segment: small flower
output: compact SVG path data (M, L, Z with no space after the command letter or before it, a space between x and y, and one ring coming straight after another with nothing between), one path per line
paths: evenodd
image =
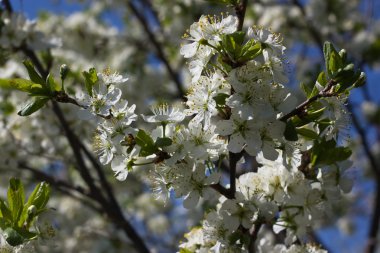
M95 152L99 155L99 159L101 163L101 164L105 165L111 162L112 159L117 150L112 141L105 131L99 129L99 134L95 135L93 143L93 145Z
M185 118L185 114L179 109L174 107L172 107L166 104L160 104L160 105L152 107L151 110L152 111L154 115L150 116L141 115L146 122L151 123L157 123L166 124L171 123L180 122Z
M137 148L133 148L133 150L129 153L121 155L115 156L116 157L112 160L111 167L112 171L114 171L116 179L120 181L125 181L128 175L129 171L131 171L134 165L134 163L137 159L137 156L139 151Z
M249 29L248 27L247 37L252 38L256 41L261 43L263 49L263 53L265 61L269 60L270 57L273 56L281 57L283 54L286 48L282 45L282 39L280 35L281 34L276 34L270 31L271 30L262 29L254 27L250 27Z
M102 82L103 83L107 85L123 83L127 81L130 78L125 78L117 72L111 73L111 70L108 68L101 73L98 73L98 77Z
M193 84L190 88L189 94L187 96L187 100L186 104L189 108L185 110L186 115L190 116L191 115L196 114L194 118L190 121L195 124L199 124L203 123L205 129L210 125L211 117L217 114L216 102L215 102L214 98L218 93L228 92L227 89L229 86L220 73L216 72L212 77L202 76L199 78L198 82Z
M118 103L121 97L122 93L120 89L116 88L110 90L104 85L100 84L98 90L94 89L93 90L93 96L90 96L86 94L81 94L78 99L81 100L84 105L90 109L91 113L95 115L99 114L103 116L108 116L112 107L113 106L117 103Z

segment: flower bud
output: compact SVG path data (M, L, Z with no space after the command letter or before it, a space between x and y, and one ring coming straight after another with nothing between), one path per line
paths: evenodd
M64 78L66 78L68 73L69 73L69 68L66 64L62 64L60 68L60 76L62 81L66 79Z
M339 53L339 55L341 58L343 62L345 62L347 58L347 53L345 49L341 49Z
M28 217L34 217L37 212L37 209L35 205L31 205L27 210L27 213Z

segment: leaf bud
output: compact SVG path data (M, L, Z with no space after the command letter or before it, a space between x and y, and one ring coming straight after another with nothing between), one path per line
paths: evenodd
M69 68L66 64L62 64L60 68L60 76L62 81L66 79L64 78L66 78L68 73L69 73Z

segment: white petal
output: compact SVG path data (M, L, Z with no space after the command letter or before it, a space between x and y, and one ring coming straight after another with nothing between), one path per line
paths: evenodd
M195 208L198 203L200 197L198 192L196 191L191 191L185 198L183 203L184 207L188 209Z
M224 136L226 136L232 134L234 130L234 124L232 120L223 120L217 123L219 124L216 127L216 132L221 135Z
M229 151L233 152L234 153L238 153L242 150L245 143L245 141L241 134L239 133L231 135L230 140L227 147Z

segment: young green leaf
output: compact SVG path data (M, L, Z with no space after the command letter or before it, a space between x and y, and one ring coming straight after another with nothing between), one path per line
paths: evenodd
M325 61L326 69L327 74L329 78L332 78L337 71L341 68L343 67L344 62L343 62L341 57L330 42L325 42L323 49Z
M323 140L316 140L312 149L311 158L311 163L314 165L318 165L320 166L333 164L337 162L342 161L347 159L351 156L352 152L349 147L342 147L336 146L336 143L334 139L326 141L328 140L321 139Z
M318 138L318 134L314 131L305 127L300 127L302 128L297 128L296 130L298 134L304 137L309 140L314 140Z
M25 198L24 188L20 180L18 179L12 178L9 183L8 191L7 196L8 198L9 208L12 214L12 220L14 224L18 224L17 223L20 218L23 211L24 204Z
M43 97L36 97L27 104L25 105L23 109L21 109L18 113L19 116L28 116L32 114L42 108L49 100L49 98Z
M35 69L33 63L29 60L24 60L23 63L27 70L31 81L35 83L40 84L43 86L45 85L45 81L43 79L40 75Z
M163 147L170 146L172 144L172 140L170 138L166 137L163 138L159 137L158 137L155 143L155 146L160 148Z
M6 205L5 201L4 201L0 199L0 217L2 217L5 223L5 224L10 225L13 221L12 213L8 206Z
M14 79L0 79L0 88L9 89L14 89L25 92L32 93L34 93L32 92L39 89L43 90L43 88L41 84L38 84L26 79L16 78Z
M48 88L51 92L58 91L62 88L56 83L54 78L52 74L50 73L49 73L46 80L46 84Z
M88 93L92 98L93 95L92 90L93 86L97 83L98 79L97 72L95 68L91 68L87 73L87 71L83 71L82 73L85 79L85 86Z
M141 147L140 154L140 155L145 157L153 154L158 151L158 150L153 140L145 131L140 129L137 134L135 138L136 144L140 146Z

